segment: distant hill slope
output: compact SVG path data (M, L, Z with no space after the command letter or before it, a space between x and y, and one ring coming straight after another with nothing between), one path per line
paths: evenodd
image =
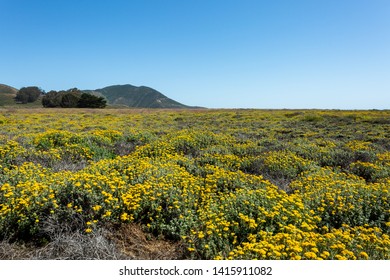
M14 97L15 99L16 94L18 91L17 89L10 86L4 84L0 84L0 106L7 106L15 104Z
M138 87L128 84L124 85L118 85L110 86L100 89L86 91L94 94L104 96L107 100L109 104L114 105L124 105L129 107L146 108L192 108L189 106L187 106L169 98L156 90L149 87L143 86Z
M42 97L40 97L34 102L25 104L17 103L15 102L15 98L17 93L19 90L13 87L4 84L0 84L0 107L24 108L38 108L42 107Z
M18 91L18 89L12 87L4 84L0 84L0 93L12 94L16 94Z

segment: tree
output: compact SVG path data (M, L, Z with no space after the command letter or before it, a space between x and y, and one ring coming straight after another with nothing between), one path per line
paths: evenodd
M61 92L53 91L53 90L44 95L44 96L42 99L42 103L43 107L48 107L52 108L57 107L61 107L62 95L62 93Z
M82 108L102 108L106 107L106 101L103 97L99 97L88 93L83 93L78 103L77 107Z
M64 108L74 108L78 106L78 103L81 97L81 91L75 88L75 89L68 90L68 91L62 94L62 97L60 105Z
M16 101L24 104L34 102L43 94L43 90L35 86L31 86L29 87L24 87L19 90L16 95L15 99Z

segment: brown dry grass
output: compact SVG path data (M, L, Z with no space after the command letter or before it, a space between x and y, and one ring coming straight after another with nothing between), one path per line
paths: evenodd
M126 257L120 253L112 242L105 237L104 231L100 230L92 234L86 235L78 231L70 233L64 233L59 235L43 247L37 247L32 244L11 243L4 241L0 243L0 259L7 260L111 260L126 259Z
M0 242L0 260L123 260L127 259L138 260L169 260L184 259L185 255L184 247L179 243L162 240L146 233L142 229L140 225L134 224L123 225L118 228L113 227L109 230L101 229L89 234L85 234L80 231L69 232L67 231L54 233L51 241L44 246L38 247L31 244L11 243L7 241Z
M176 243L160 239L144 232L139 224L125 224L116 230L110 231L109 239L113 241L122 254L131 259L146 260L170 260L185 259L185 250L183 245L179 242Z

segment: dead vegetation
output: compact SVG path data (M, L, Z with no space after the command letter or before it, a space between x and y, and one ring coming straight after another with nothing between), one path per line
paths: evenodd
M186 250L185 251L184 245L179 242L173 242L158 238L144 232L139 224L125 224L116 230L110 231L108 236L109 240L113 241L120 252L130 259L153 260L167 260L184 259Z
M136 260L171 260L184 258L184 249L182 245L168 241L160 239L145 233L138 224L127 224L110 230L104 229L100 229L88 234L78 231L71 232L66 229L60 231L52 232L52 240L40 248L28 243L11 243L3 240L0 244L0 259L3 260L123 260L127 259Z

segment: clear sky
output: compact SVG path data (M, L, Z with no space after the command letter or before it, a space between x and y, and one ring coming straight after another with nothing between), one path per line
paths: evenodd
M0 83L18 87L36 85L47 91L73 88L94 89L116 84L128 84L149 86L182 103L213 108L313 108L336 109L390 109L390 0L384 0L108 0L104 1L94 0L0 0Z

